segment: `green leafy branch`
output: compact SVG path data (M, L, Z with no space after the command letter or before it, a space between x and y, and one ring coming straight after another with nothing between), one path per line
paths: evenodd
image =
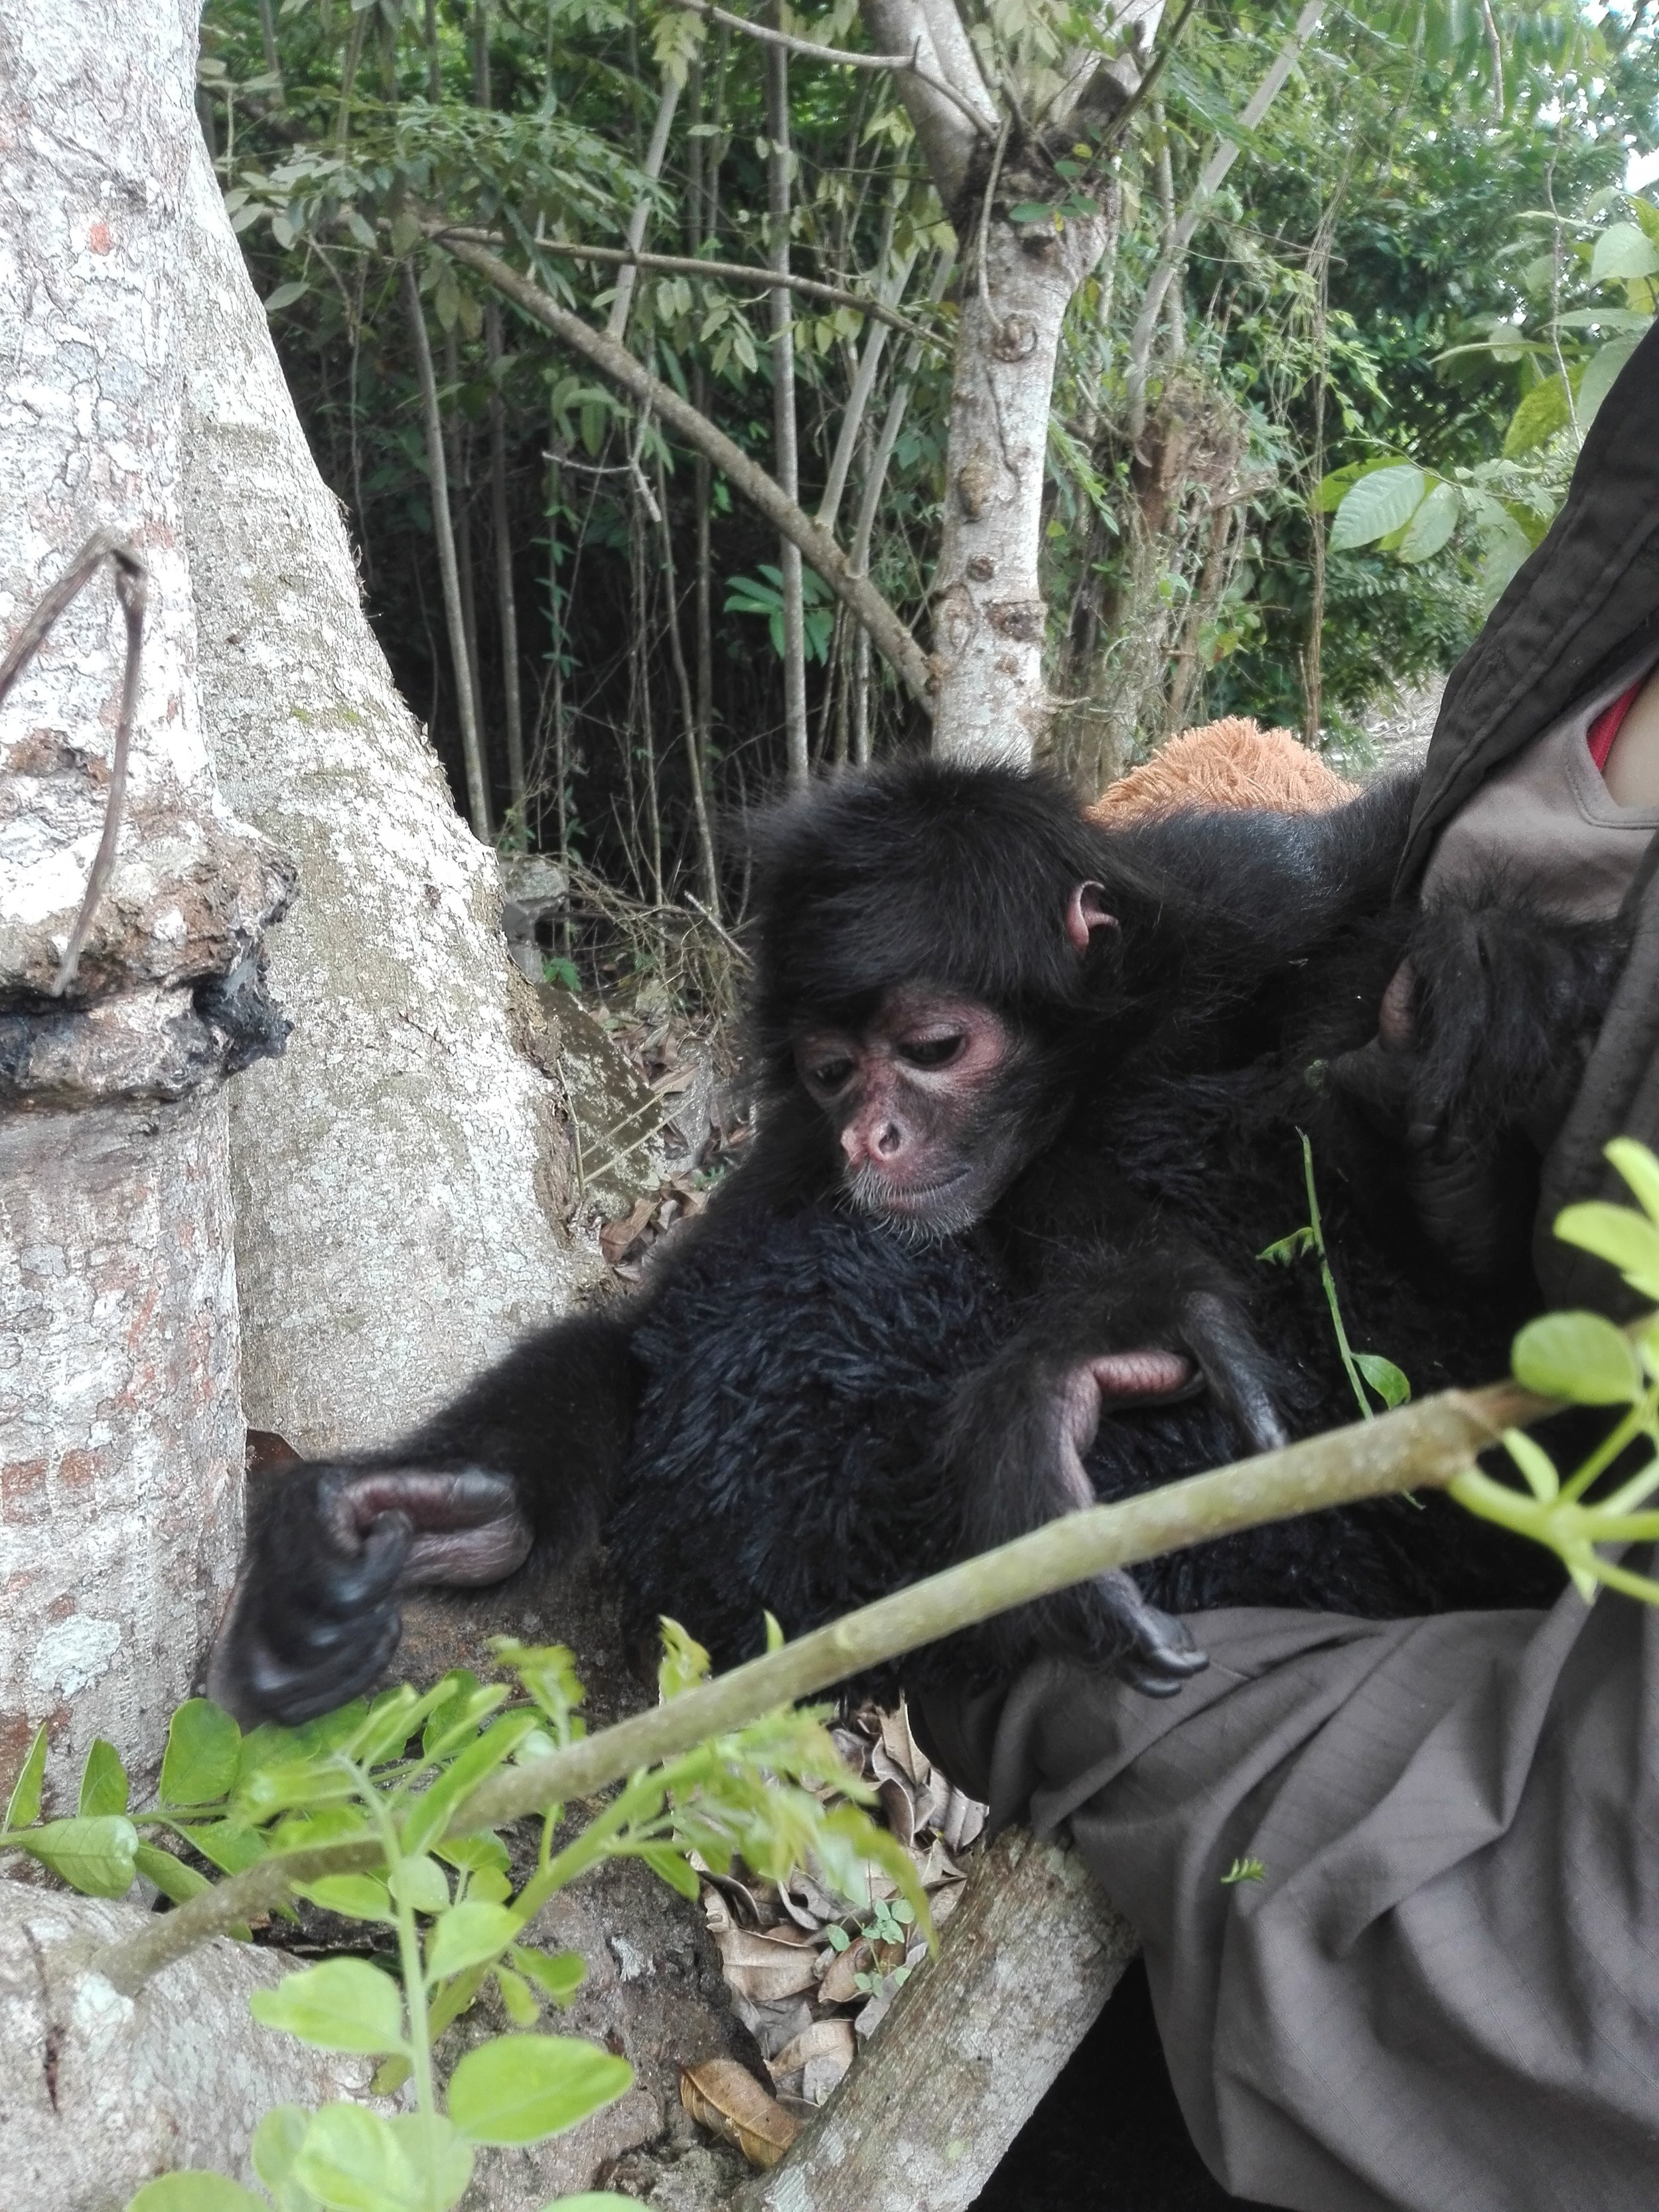
M355 2102L277 2108L262 2119L251 2148L255 2172L281 2212L448 2212L469 2186L477 2146L524 2146L562 2131L624 2093L633 2079L628 2063L578 2038L539 2033L543 2008L568 2003L584 1978L581 1959L534 1945L530 1925L548 1899L604 1861L636 1856L684 1896L698 1896L700 1867L723 1875L737 1860L781 1880L799 1865L860 1911L869 1910L868 1867L878 1863L904 1894L891 1910L933 1936L915 1864L862 1809L874 1791L843 1766L817 1713L785 1709L629 1775L604 1808L561 1844L562 1803L543 1803L534 1867L514 1894L508 1848L489 1824L457 1821L456 1809L490 1773L567 1751L583 1741L580 1688L568 1651L499 1639L494 1649L510 1680L486 1684L460 1668L422 1695L404 1686L296 1729L260 1728L244 1736L230 1716L198 1698L173 1717L155 1812L129 1816L126 1778L112 1746L94 1745L81 1780L77 1820L37 1826L46 1749L39 1734L12 1794L3 1844L29 1850L79 1889L111 1896L142 1867L173 1894L201 1894L206 1880L173 1852L137 1843L137 1820L170 1829L213 1863L232 1865L349 1845L365 1862L290 1884L307 1901L386 1932L397 1966L341 1956L295 1972L249 2000L257 2020L317 2048L376 2057L378 2094L413 2084L414 2111L388 2118ZM131 2212L271 2212L264 2200L218 2174L183 2172L146 2185ZM441 2094L433 2058L436 2039L493 1980L514 2029L467 2051ZM708 1655L673 1624L665 1624L661 1695L676 1699L707 1680ZM589 2209L627 2201L589 2197L568 2203ZM78 1850L52 1830L82 1829Z
M1347 1334L1324 1237L1310 1140L1304 1133L1300 1133L1309 1222L1256 1255L1259 1261L1287 1267L1310 1250L1317 1256L1321 1279L1340 1355L1364 1420L1376 1418L1365 1387L1368 1383L1389 1410L1410 1401L1410 1381L1395 1364L1379 1353L1353 1351Z
M1587 1601L1603 1583L1647 1602L1659 1603L1659 1583L1602 1555L1597 1547L1659 1540L1659 1512L1640 1510L1659 1487L1659 1319L1650 1319L1628 1334L1596 1313L1576 1310L1544 1316L1520 1331L1512 1352L1516 1375L1526 1386L1571 1404L1628 1408L1600 1443L1565 1481L1544 1447L1518 1430L1507 1430L1502 1441L1527 1486L1523 1492L1472 1468L1450 1483L1450 1493L1473 1512L1539 1542L1557 1553ZM1646 1146L1622 1138L1607 1146L1607 1156L1638 1200L1642 1212L1596 1200L1569 1206L1556 1220L1557 1236L1608 1262L1644 1300L1659 1302L1659 1162ZM1651 1448L1645 1460L1591 1503L1586 1494L1644 1440Z

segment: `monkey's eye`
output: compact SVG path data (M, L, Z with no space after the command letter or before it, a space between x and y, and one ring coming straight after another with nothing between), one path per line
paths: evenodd
M840 1056L803 1066L802 1074L811 1089L831 1095L843 1087L853 1073L853 1062L849 1057Z
M923 1070L942 1067L950 1064L962 1051L965 1040L958 1032L939 1036L906 1040L897 1046L898 1055L909 1065Z

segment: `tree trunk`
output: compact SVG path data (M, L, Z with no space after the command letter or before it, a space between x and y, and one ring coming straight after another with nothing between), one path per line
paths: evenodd
M204 710L226 791L298 860L301 895L275 953L277 985L297 1022L286 1060L258 1070L234 1105L233 1138L249 1419L307 1451L373 1442L431 1408L520 1333L562 1308L582 1266L562 1231L570 1182L546 1031L496 927L500 893L491 858L454 812L437 758L398 696L362 610L351 551L333 498L317 475L210 168L199 156L191 179L184 515L198 593Z
M977 761L1029 761L1046 734L1051 708L1042 668L1046 608L1038 574L1048 424L1060 327L1071 298L1103 251L1106 233L1103 219L1016 226L993 210L976 262L971 248L963 270L961 327L951 407L943 529L934 587L935 750ZM997 197L1018 201L1048 189L1039 179L1025 191L1005 172Z
M36 1724L48 1723L55 1747L79 1754L99 1733L118 1740L131 1767L154 1771L172 1706L185 1696L228 1587L240 1544L243 1444L222 1074L244 1055L280 1042L258 985L260 932L290 895L293 872L268 845L220 809L198 709L195 623L179 503L184 298L179 226L191 158L207 163L192 103L196 53L186 11L160 0L66 11L49 0L16 0L0 21L0 354L9 367L0 425L0 626L8 643L92 527L104 526L139 551L150 574L125 810L110 882L64 996L52 995L105 820L126 639L106 575L94 576L18 678L0 724L0 1305L10 1328L0 1360L0 1773L13 1771Z

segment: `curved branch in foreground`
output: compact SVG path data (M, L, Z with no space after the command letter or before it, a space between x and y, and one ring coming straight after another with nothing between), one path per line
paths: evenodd
M865 576L856 574L835 538L787 496L774 479L699 410L646 369L630 352L556 303L542 289L495 253L440 222L425 223L426 233L619 388L651 411L725 473L733 488L788 539L871 636L919 704L932 714L928 658L892 608Z
M1406 1489L1446 1486L1509 1428L1528 1425L1556 1409L1553 1402L1505 1382L1474 1391L1454 1391L1134 1498L1067 1515L994 1551L943 1571L553 1754L488 1780L460 1808L447 1832L460 1836L585 1796L787 1704L821 1692L848 1676L1081 1580L1251 1526ZM380 1864L378 1844L349 1841L270 1857L182 1905L135 1937L106 1948L88 1963L128 1993L197 1943L281 1904L295 1883Z

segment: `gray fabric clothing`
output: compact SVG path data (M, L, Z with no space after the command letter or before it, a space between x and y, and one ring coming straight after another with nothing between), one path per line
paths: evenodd
M1495 771L1441 832L1421 887L1425 905L1471 890L1479 894L1522 883L1528 900L1574 919L1612 919L1618 915L1659 825L1659 807L1625 807L1613 799L1589 749L1588 732L1595 717L1652 668L1659 652L1650 646L1607 682L1589 694L1504 767Z
M1151 1701L1098 1674L1050 1660L1031 1666L1007 1692L921 1705L919 1731L957 1785L990 1797L996 1820L1027 1816L1042 1833L1066 1824L1090 1866L1141 1933L1160 2030L1183 2114L1207 2165L1234 2194L1304 2212L1644 2212L1659 2202L1659 1613L1608 1593L1589 1609L1570 1593L1551 1613L1474 1613L1384 1624L1256 1609L1210 1613L1194 1620L1211 1668L1170 1701ZM1236 1860L1261 1859L1264 1879L1223 1884Z

